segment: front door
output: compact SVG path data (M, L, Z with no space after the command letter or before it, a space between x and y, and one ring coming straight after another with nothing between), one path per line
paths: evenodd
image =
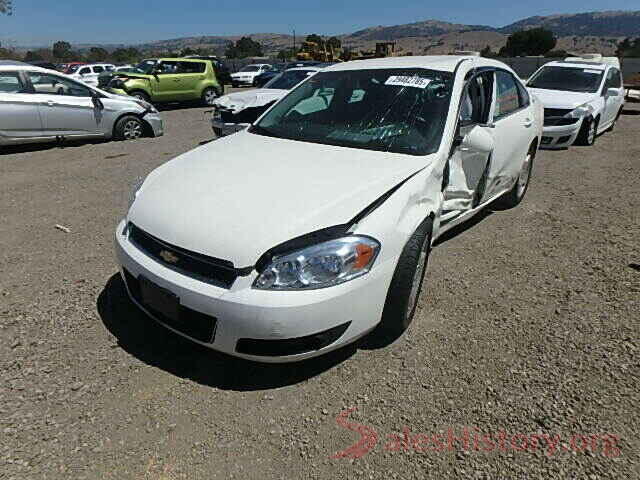
M481 201L484 196L486 173L490 160L490 154L474 150L470 146L458 145L450 157L448 167L448 182L444 194L443 211L465 211L476 207ZM479 128L490 130L487 126L493 98L493 72L485 72L474 77L467 83L462 99L458 130L458 138L462 139L474 129Z
M184 95L183 78L178 72L178 62L174 61L162 61L157 65L155 78L152 81L152 87L154 91L153 99L160 102L173 101L178 101L183 100Z
M0 73L0 137L5 137L1 140L16 141L43 136L42 127L38 106L38 99L30 92L26 82L19 72L4 71Z
M45 135L50 136L90 136L104 134L104 125L102 121L102 111L94 106L90 89L79 83L53 74L37 72L29 72L29 76L35 92L33 96L39 104L39 109Z
M600 127L607 128L616 118L623 103L623 86L620 71L615 68L610 68L607 73L602 92L605 104L603 115L600 123ZM618 90L618 95L608 95L608 90L612 88Z

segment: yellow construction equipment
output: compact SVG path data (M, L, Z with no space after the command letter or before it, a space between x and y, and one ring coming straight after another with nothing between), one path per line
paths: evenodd
M303 42L300 50L297 55L297 60L302 61L310 61L310 60L322 62L335 62L340 61L341 49L334 49L333 46L329 45L325 42L319 45L318 43L309 41Z

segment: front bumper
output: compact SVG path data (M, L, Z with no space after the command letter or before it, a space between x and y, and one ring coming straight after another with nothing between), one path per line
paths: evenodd
M129 241L123 220L116 231L115 248L123 280L129 275L135 278L142 276L178 297L182 307L215 320L215 333L211 341L201 341L180 331L153 315L136 298L127 284L127 290L134 303L161 324L173 331L202 345L227 354L255 361L273 363L298 361L324 354L356 340L371 331L380 321L388 287L395 267L391 261L376 266L365 276L337 286L323 289L304 291L263 291L250 288L257 275L255 271L247 277L239 277L230 289L221 288L185 275L164 266L148 256ZM339 337L326 346L301 353L274 355L273 351L263 354L257 349L254 354L245 353L250 343L264 349L265 344L275 344L286 349L291 342L283 342L292 339L298 340L326 332L338 328Z
M542 140L540 148L545 149L561 149L570 147L576 140L579 134L583 120L581 120L574 124L563 126L544 126Z
M153 136L156 137L162 136L164 133L164 123L162 118L159 113L150 112L146 114L143 118L150 126L153 132Z

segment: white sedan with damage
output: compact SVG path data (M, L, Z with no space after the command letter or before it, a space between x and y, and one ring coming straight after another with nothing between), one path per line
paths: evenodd
M321 70L320 68L306 67L308 68L295 68L287 70L273 78L260 89L230 93L217 99L213 103L214 110L211 119L212 128L215 134L220 137L245 129L256 120L270 107L277 101L286 95L290 90L310 76Z
M414 319L433 241L495 201L505 208L517 206L526 194L543 127L543 109L510 68L495 60L468 56L377 58L333 65L298 85L248 129L192 150L154 170L134 191L129 211L116 229L115 246L123 280L134 303L167 328L202 345L232 355L263 362L288 362L323 354L370 334L388 343L402 334Z

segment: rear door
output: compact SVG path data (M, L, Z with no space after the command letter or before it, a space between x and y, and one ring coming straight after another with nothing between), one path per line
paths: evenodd
M178 74L180 77L180 85L183 89L181 95L183 100L191 100L200 98L201 92L199 87L201 82L205 79L206 63L203 61L195 61L185 62L187 61L178 63Z
M529 94L526 89L512 73L505 70L495 70L495 103L493 115L493 134L495 142L495 146L491 161L491 167L487 184L487 197L491 196L512 185L513 180L518 176L531 144L536 135L534 128L535 123Z
M38 103L44 133L48 136L92 136L104 133L103 112L94 105L90 89L83 85L72 80L52 74L39 72L28 72L34 91L33 97Z
M32 94L25 77L19 71L0 71L0 137L5 137L1 140L18 141L43 135L41 120L38 107L38 99Z

